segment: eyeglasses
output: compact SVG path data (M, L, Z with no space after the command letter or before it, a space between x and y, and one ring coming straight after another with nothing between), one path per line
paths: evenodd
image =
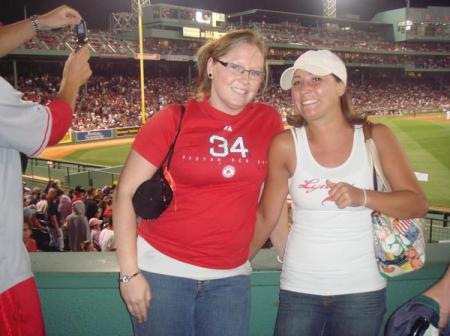
M249 73L249 78L253 80L261 80L264 76L264 72L259 70L250 69L250 70L245 69L243 66L233 63L229 62L224 62L220 60L216 59L214 59L215 61L219 63L227 69L233 74L237 76L240 76L247 72Z

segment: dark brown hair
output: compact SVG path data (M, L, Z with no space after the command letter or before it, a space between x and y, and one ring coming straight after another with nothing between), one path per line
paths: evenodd
M253 31L248 29L243 29L230 32L224 35L220 39L210 41L202 46L198 51L196 55L197 61L197 78L194 87L194 95L197 100L201 100L206 96L210 96L211 86L211 80L208 76L207 71L207 63L210 58L218 59L226 54L237 45L241 43L245 43L256 46L261 52L264 58L264 69L265 81L264 88L266 87L268 75L268 67L266 58L267 54L267 49L265 44L260 35Z

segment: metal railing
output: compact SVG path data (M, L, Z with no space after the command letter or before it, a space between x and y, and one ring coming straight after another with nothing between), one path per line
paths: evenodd
M30 158L28 164L25 174L26 179L33 180L43 183L56 179L60 180L65 188L73 188L77 185L88 186L92 186L100 188L117 182L120 174L121 166L113 167L109 167L98 165L78 163L67 161ZM450 227L449 223L450 217L450 210L430 208L424 220L425 224L425 237L429 243L446 242L450 242Z
M450 215L450 211L439 209L430 208L425 218L425 234L429 243L444 242L450 242L450 227L449 223Z

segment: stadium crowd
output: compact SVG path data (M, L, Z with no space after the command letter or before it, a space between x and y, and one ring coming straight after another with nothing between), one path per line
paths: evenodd
M315 48L339 48L358 49L374 51L390 51L395 52L416 51L442 51L446 52L450 51L450 46L446 43L419 43L403 42L399 43L390 41L380 32L376 31L367 31L359 29L351 28L342 29L335 25L324 25L316 24L313 26L302 25L301 22L294 22L286 21L281 23L275 24L260 22L251 23L247 26L258 31L265 37L267 42L300 45Z
M379 70L363 79L355 70L350 81L349 92L352 99L353 106L357 111L373 113L385 113L384 111L394 111L398 113L420 111L440 111L446 109L450 106L450 83L444 83L439 87L436 82L425 78L415 78L400 74L397 78ZM72 131L83 131L113 128L141 126L140 97L139 83L137 76L125 75L114 75L112 76L92 76L86 89L80 94L79 102L72 126ZM189 88L186 77L156 77L146 79L145 84L146 115L150 117L168 103L181 103L188 98ZM59 77L45 74L19 78L19 90L26 93L23 99L37 101L45 105L58 89ZM285 120L290 112L290 94L281 90L274 80L268 87L265 93L257 99L276 106Z
M112 215L112 194L115 189L115 185L106 186L100 189L91 187L85 190L83 186L78 186L66 192L61 186L59 181L55 180L48 183L45 189L24 187L24 242L29 252L44 251L70 251L77 252L114 251L115 249Z
M390 56L396 56L398 52L402 56L407 55L411 58L415 58L413 52L450 52L450 44L441 42L394 42L388 37L389 33L383 33L374 29L364 30L353 27L330 25L317 23L313 25L305 25L298 21L286 21L281 23L249 22L245 24L245 28L251 28L261 33L266 41L271 44L288 44L291 48L291 52L298 53L302 51L295 48L307 48L347 49L354 50L359 56L358 51L366 52L391 52ZM132 55L138 52L138 45L136 41L125 39L109 32L98 30L91 30L89 34L89 44L92 51L102 54ZM178 40L155 38L145 38L144 53L157 53L163 55L187 55L192 56L204 40L195 39L189 40ZM62 31L56 34L43 33L26 43L22 48L29 49L54 50L73 50L75 46L73 35L70 31ZM223 27L223 32L238 27L231 23ZM193 20L191 13L187 13L185 20ZM431 58L439 59L441 54L427 56ZM384 54L377 54L381 58ZM175 11L170 15L176 15Z

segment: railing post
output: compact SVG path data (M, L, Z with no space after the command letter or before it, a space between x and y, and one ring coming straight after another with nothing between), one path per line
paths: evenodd
M431 243L432 242L432 238L433 224L433 218L430 218L430 223L429 238L428 243Z

